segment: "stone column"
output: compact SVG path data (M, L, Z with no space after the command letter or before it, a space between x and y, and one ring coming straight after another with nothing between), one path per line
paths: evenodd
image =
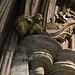
M53 63L53 57L47 52L49 51L39 50L38 50L30 54L29 58L30 66L31 70L30 68L30 75L44 75L44 70L46 74L50 69Z
M66 48L70 48L71 44L70 46L71 40L71 35L66 35L65 38L65 40L63 44L63 48L65 49Z
M57 14L59 9L59 6L56 6L55 9L55 14ZM54 22L55 20L55 15L54 17Z
M65 41L63 43L63 47L64 49L69 48L69 42L66 38Z
M36 3L34 10L34 15L36 15L39 11L41 0L37 0Z
M57 61L54 62L54 64L51 69L49 74L47 75L75 75L75 59L74 61L75 57L75 51L74 51L70 49L65 49L61 51L60 51L57 56L56 59Z
M72 49L75 50L75 27L73 27L73 31L72 38Z
M66 48L69 48L69 40L66 39Z
M25 13L26 15L30 15L30 6L31 0L26 0L25 9Z
M62 11L65 12L66 12L66 5L64 5Z
M19 48L17 48L13 61L10 72L10 75L29 75L29 71L28 62L28 58L24 47L20 47L19 45Z
M44 71L45 73L45 74L49 72L52 67L54 59L57 55L57 54L61 49L62 51L62 48L56 41L49 37L44 35L31 35L33 36L29 36L27 37L23 39L25 40L21 40L23 41L19 44L23 47L25 47L27 55L29 59L29 64L30 68L29 66L30 75L44 75Z
M59 6L56 6L55 10L55 14L59 13L58 12Z
M55 9L56 3L57 0L50 0L50 2L48 12L47 18L47 22L50 22L50 18L54 18Z
M72 49L75 50L75 34L72 34Z
M31 61L31 68L32 68L30 72L30 75L44 75L44 68L41 66L43 66L41 62L37 61Z
M66 41L64 41L63 43L63 47L65 50L66 46Z

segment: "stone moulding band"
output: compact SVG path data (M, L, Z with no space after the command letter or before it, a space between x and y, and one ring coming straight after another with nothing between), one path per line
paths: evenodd
M41 62L45 71L48 72L53 64L53 60L54 60L49 51L42 49L37 49L36 51L34 50L36 52L32 52L29 56L29 61L37 61Z

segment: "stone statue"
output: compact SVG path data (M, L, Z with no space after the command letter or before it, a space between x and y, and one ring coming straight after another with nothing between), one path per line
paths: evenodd
M41 27L39 23L41 23L39 22L43 20L42 15L41 14L37 14L37 15L31 17L26 15L23 15L19 17L18 18L15 23L15 25L16 29L21 36L31 35L35 34L39 34L43 32L43 30L44 30L42 26Z

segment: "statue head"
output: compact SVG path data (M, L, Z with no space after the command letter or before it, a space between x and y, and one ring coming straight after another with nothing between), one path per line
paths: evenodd
M19 33L19 34L23 35L27 34L27 33L33 24L33 21L30 16L25 15L18 17L18 18L15 23L16 29ZM29 26L30 26L30 27L29 28Z
M43 32L43 27L40 26L38 22L39 22L43 19L41 14L37 14L37 15L32 17L25 15L19 16L15 23L15 27L17 31L21 36L25 36L29 35L38 34L42 32Z

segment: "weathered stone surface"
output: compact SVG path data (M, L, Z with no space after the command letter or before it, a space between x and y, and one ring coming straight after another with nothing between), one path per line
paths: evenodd
M47 22L49 23L50 22L50 18L54 18L55 11L54 13L55 9L56 1L58 0L50 0L48 12L47 17Z
M32 0L32 4L30 5L32 5L31 12L31 16L34 16L35 7L36 3L37 0Z
M24 48L22 46L19 51L18 49L14 57L11 69L10 74L11 75L29 75L28 63L28 59Z
M0 71L1 75L9 75L11 65L14 54L17 42L17 38L15 33L13 32L12 36L11 37L9 33L9 36L4 46L3 52L1 57L1 61L0 59L1 63L0 62L1 66L0 64L1 73Z
M44 49L49 51L54 58L56 56L56 52L57 54L61 49L62 51L62 47L59 45L61 44L59 44L54 40L51 38L47 36L41 35L34 35L26 37L23 41L22 39L21 46L22 46L26 48L26 51L28 55L33 52L34 49L36 52L36 49Z
M15 20L18 15L19 10L20 6L20 1L22 0L2 0L1 4L1 8L0 11L1 9L0 16L0 54L1 56L3 46L5 42L9 32L11 32L13 28ZM4 3L4 4L3 5L3 3Z
M31 13L30 9L31 7L30 8L31 0L26 0L25 10L25 14L28 15L32 14Z
M50 74L51 75L75 75L75 59L74 61L75 57L75 51L70 49L65 49L61 51L60 51L56 59L55 58L56 61L51 69Z
M75 75L75 67L74 63L73 63L70 61L61 61L54 63L53 67L51 69L50 75Z
M28 55L31 66L32 73L30 70L31 74L32 75L37 74L36 68L37 69L41 67L46 71L44 72L49 72L51 68L51 67L53 64L54 57L56 57L57 53L61 50L62 50L61 46L54 40L51 38L47 36L41 35L34 35L26 37L24 40L23 39L20 45L23 47L25 47L27 54ZM43 71L37 70L39 71L38 74L39 72L43 73ZM39 73L38 75L40 75ZM34 63L35 62L37 63Z
M74 64L75 62L74 58L75 60L75 51L71 49L65 49L61 51L60 51L56 59L58 60L56 61L62 61L69 60L73 62Z
M72 49L74 49L75 51L75 34L72 34Z

